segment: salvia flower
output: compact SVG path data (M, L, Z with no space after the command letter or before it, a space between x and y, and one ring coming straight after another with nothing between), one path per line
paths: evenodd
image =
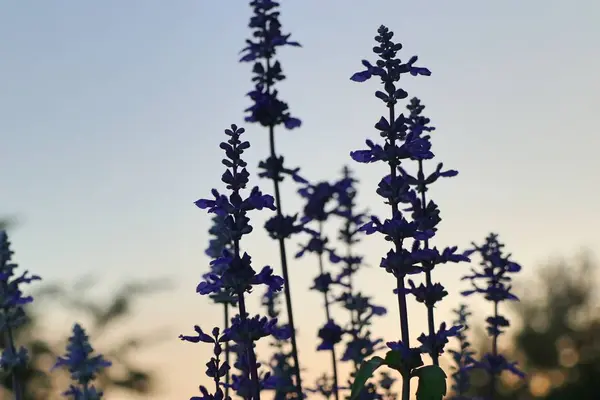
M212 220L212 224L208 232L212 237L209 241L209 245L205 252L205 254L214 260L220 257L223 253L232 251L233 244L229 235L227 234L226 223L227 216L223 214L215 214ZM221 290L210 294L210 298L217 304L223 304L224 329L229 329L230 311L230 307L237 306L237 294L223 288ZM211 274L222 275L224 271L221 264L211 264ZM224 397L229 397L229 391L230 375L228 369L225 376L225 388ZM225 364L230 365L230 353L229 342L225 342ZM209 274L205 274L203 279L210 279ZM218 392L214 394L221 396Z
M353 248L360 240L360 227L364 224L365 212L358 212L356 204L357 190L355 186L357 180L351 176L351 171L346 165L342 171L342 180L336 185L338 189L336 197L337 205L335 212L342 220L342 225L340 229L338 238L346 247L346 255L342 257L342 269L336 279L346 289L336 300L349 313L350 319L346 332L349 338L341 360L352 362L353 368L350 378L355 377L358 368L365 360L381 348L382 339L373 338L370 329L373 317L386 315L386 308L372 304L370 298L357 291L354 285L355 275L363 264L363 257L354 254ZM372 399L377 399L381 397L375 385L371 385L360 391L359 398Z
M247 164L242 158L244 151L250 147L249 142L240 139L245 130L233 125L224 132L230 138L219 146L226 153L222 163L227 168L220 179L229 191L229 195L222 194L215 189L211 190L214 199L201 199L195 202L197 206L219 216L220 237L223 243L228 243L228 248L223 248L220 256L211 261L211 272L205 275L195 291L203 295L225 295L236 296L239 313L231 319L231 324L225 331L224 336L227 341L233 341L239 348L238 365L247 366L242 371L245 375L232 377L232 384L225 387L233 387L237 391L245 391L247 398L260 399L260 391L263 387L254 350L254 342L265 336L274 335L284 339L288 332L276 328L277 321L258 316L249 318L244 295L252 291L253 286L265 285L275 292L283 288L284 282L282 278L273 274L272 267L266 266L257 273L252 266L250 254L240 252L240 242L243 236L251 232L252 228L247 213L252 210L275 209L274 197L262 193L258 187L253 187L247 195L243 193L249 181L249 173L246 168ZM182 340L194 342L183 335ZM220 396L218 389L213 395Z
M216 214L212 220L212 224L208 232L212 237L209 241L209 245L205 252L205 254L214 260L220 258L224 252L230 252L232 244L231 239L227 233L225 222L226 220L226 215L222 215ZM237 295L222 288L222 290L210 293L211 299L216 303L225 305L225 313L228 313L228 306L230 305L235 306L237 302ZM211 271L203 277L206 279L210 279L210 273L220 275L225 271L222 271L222 264L215 264L211 264ZM229 317L225 315L225 320L228 321Z
M504 356L498 353L498 338L509 325L508 320L499 313L499 304L505 301L518 301L517 297L511 293L511 274L521 271L521 266L510 259L511 255L503 253L504 244L499 241L497 234L491 233L485 240L483 245L473 244L473 248L464 253L468 255L476 253L481 257L479 270L473 269L471 274L461 278L471 282L473 289L461 292L465 297L476 293L480 294L493 305L493 313L487 320L487 330L491 340L491 353L484 355L483 359L475 362L476 366L487 371L490 376L490 396L492 400L496 397L498 376L504 371L509 371L522 378L524 374L516 367L516 363L508 362Z
M332 308L331 287L335 284L344 285L341 281L332 277L331 273L325 270L325 264L324 255L328 253L330 263L339 263L341 259L332 247L328 246L328 239L324 234L324 224L335 211L335 204L332 205L334 198L339 190L339 185L326 182L320 182L316 184L308 184L297 192L306 200L301 221L304 224L314 223L316 227L312 229L305 226L304 231L310 234L309 242L302 246L301 250L296 254L297 258L301 257L307 252L314 253L317 259L318 267L318 274L314 280L314 285L310 288L319 292L323 295L325 316L326 322L317 334L322 341L317 347L318 351L327 350L331 352L332 389L334 398L339 400L339 382L337 365L338 359L336 353L335 345L341 341L345 330L335 323L332 317Z
M94 400L102 398L102 392L96 389L92 383L100 371L107 367L111 366L111 362L106 360L101 354L93 355L94 350L84 329L79 324L75 324L72 330L72 334L66 349L66 354L57 358L53 368L66 367L68 370L74 383L62 395L73 400Z
M295 390L293 378L294 374L294 370L291 361L292 356L291 352L286 349L286 340L280 339L281 335L274 335L274 340L270 344L274 351L268 364L271 370L271 376L274 383L272 390L274 390L274 400L283 400L288 399L295 394ZM278 318L280 314L280 303L279 299L281 292L274 291L267 287L262 299L262 305L266 308L268 317L274 319ZM291 331L288 324L278 324L275 329L286 331L285 337L291 337Z
M223 392L221 379L228 375L230 367L227 361L222 362L221 357L223 350L223 344L227 344L229 337L225 334L221 334L219 328L213 328L212 335L205 334L198 325L194 327L197 336L188 336L180 335L179 338L184 341L195 343L201 342L208 343L213 345L213 356L206 364L207 368L205 374L214 381L215 389L212 393L204 386L199 387L202 396L193 396L189 400L228 400L231 398Z
M271 237L278 241L282 273L285 280L289 280L286 246L285 240L301 229L296 222L296 216L286 216L283 212L280 185L285 176L290 176L295 182L306 183L306 180L299 175L299 168L291 168L284 166L284 157L275 152L275 128L281 125L290 130L301 126L301 120L291 115L288 104L279 97L279 92L274 86L285 79L280 61L275 59L277 49L283 46L300 47L299 43L290 39L290 34L283 33L280 21L279 3L272 0L253 0L249 3L253 11L248 27L252 30L252 37L246 41L246 45L242 50L241 62L249 62L253 63L252 74L253 89L247 94L253 103L245 110L246 114L245 121L252 123L257 123L267 128L269 133L269 156L259 163L259 177L271 179L274 185L274 194L277 207L276 215L267 222L265 227ZM294 372L297 398L301 398L303 394L294 319L292 308L291 292L289 282L284 288L287 315L291 332L292 357L294 361Z
M397 394L392 391L392 387L394 383L395 383L397 379L393 377L387 372L382 372L380 375L379 386L385 391L383 399L388 400L397 400Z
M253 230L246 213L253 210L260 210L264 208L275 210L273 197L263 193L255 186L244 199L241 194L242 190L246 188L249 180L249 174L246 168L246 163L241 157L244 151L250 147L249 142L240 140L241 135L245 132L243 128L233 125L224 132L230 138L225 142L221 143L220 147L225 151L226 158L221 161L227 168L221 179L232 193L228 196L220 193L215 189L211 190L215 199L200 199L194 203L200 208L207 209L223 219L220 225L220 233L222 242L228 240L235 247L242 237ZM270 267L265 267L258 273L252 268L250 256L246 253L239 255L239 248L230 250L223 248L220 257L214 259L211 263L212 272L206 275L204 280L197 286L197 292L204 295L224 292L234 295L250 291L253 285L264 284L269 286L276 290L280 290L283 284L283 280L273 274Z
M408 180L399 169L401 162L405 160L426 159L434 158L430 149L431 145L427 136L417 135L410 130L406 119L403 114L397 115L395 106L399 100L403 100L408 96L407 92L397 85L403 75L430 75L429 69L415 66L417 59L416 55L404 63L397 56L398 51L402 49L402 45L392 41L393 33L386 26L381 26L375 39L377 43L373 50L378 57L375 64L363 59L364 69L354 74L350 79L356 82L364 82L374 77L378 77L384 91L377 91L374 95L385 104L388 111L387 116L381 116L375 127L384 140L384 144L378 144L371 140L366 141L367 149L350 152L352 159L360 163L382 162L388 164L389 172L380 182L377 192L391 208L391 217L382 221L374 216L360 229L369 235L378 232L384 236L385 240L392 242L393 247L382 260L381 267L395 276L400 320L401 342L397 342L392 346L398 351L402 350L408 356L403 371L403 387L402 400L408 400L410 396L410 372L420 363L411 358L414 352L420 362L420 348L413 351L410 347L407 304L405 289L405 275L420 272L422 256L418 242L431 238L435 231L417 221L412 221L400 209L402 205L413 206L418 200L417 192L412 188ZM407 240L415 243L411 250L404 248Z
M332 378L328 374L324 373L316 378L314 387L307 388L308 392L317 394L321 395L324 399L330 399L333 395L335 390Z
M229 386L235 391L237 395L244 399L252 398L254 387L255 386L250 377L252 376L252 370L248 358L244 356L245 352L245 345L240 343L235 343L231 346L233 350L238 356L234 365L235 369L240 372L232 374L232 382ZM270 372L260 372L257 377L259 391L268 390L274 390L277 386L278 382L278 378L273 376ZM261 363L256 363L255 366L257 370L261 367Z
M0 300L1 304L0 319L0 330L3 334L5 346L0 359L0 368L11 374L13 390L17 400L21 399L23 395L23 387L18 377L19 371L25 367L28 362L28 353L24 347L16 348L13 335L14 330L26 322L24 306L32 302L34 297L24 295L21 286L42 279L36 275L31 275L26 271L19 275L14 274L18 265L12 261L13 252L6 230L0 230Z
M242 51L243 55L240 61L245 62L253 62L253 76L252 80L255 84L255 89L248 93L254 104L245 111L250 114L246 118L246 122L257 122L267 127L283 124L290 130L301 125L300 120L290 116L287 104L279 99L277 90L271 90L275 83L285 79L280 62L273 59L277 48L285 45L299 47L299 42L289 40L290 35L281 33L281 24L279 20L278 2L267 0L254 0L249 3L253 9L253 15L250 20L249 26L253 31L253 38L246 41L246 46Z
M465 262L470 261L465 255L457 253L457 247L449 247L440 251L436 247L430 248L430 238L425 238L421 243L416 241L417 247L413 246L412 255L420 260L420 266L425 275L425 283L416 287L412 280L408 282L411 288L406 291L414 296L418 302L422 303L427 307L428 325L428 339L423 336L418 339L432 358L435 364L439 364L438 359L444 346L439 347L439 340L444 341L444 336L450 332L456 333L458 328L445 331L445 323L443 323L441 331L435 332L434 306L448 294L443 285L432 281L432 271L438 264ZM404 210L412 212L412 218L419 226L419 230L436 233L437 225L441 222L440 211L436 203L426 197L429 187L441 177L453 177L459 173L454 170L443 170L443 164L439 162L434 172L426 176L425 169L425 161L431 158L429 154L422 153L414 155L411 159L417 162L417 171L414 176L399 166L399 172L405 183L411 186L418 194L417 198L412 198L410 207ZM430 125L430 119L422 115L425 107L418 98L412 98L408 106L409 114L405 119L407 140L425 139L430 144L425 147L431 149L430 134L436 128Z
M448 350L454 360L452 379L452 389L454 394L451 400L469 400L466 396L471 386L471 371L473 370L475 361L474 356L475 354L471 347L470 343L467 338L466 334L468 330L468 318L471 314L465 304L462 304L453 312L458 316L454 324L463 326L463 328L456 336L459 346L459 350Z
M318 336L321 340L321 343L317 346L317 350L332 350L335 344L341 342L343 333L344 333L343 329L332 320L330 320L318 331Z

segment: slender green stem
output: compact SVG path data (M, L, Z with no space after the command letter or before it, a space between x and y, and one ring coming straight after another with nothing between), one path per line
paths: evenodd
M224 305L224 328L226 331L229 327L229 304L225 302ZM225 389L225 399L229 398L229 393L230 373L229 368L224 379L226 384ZM225 360L227 364L231 367L230 362L230 350L229 341L225 341Z
M339 391L337 362L337 358L335 348L335 344L333 344L331 350L332 361L333 379L333 388L335 400L339 400ZM327 322L332 321L330 307L330 302L328 296L328 290L323 292L324 301L324 305L326 316ZM324 268L323 253L319 251L318 258L319 272L321 275L325 272ZM319 239L322 239L322 221L319 221L319 228L318 232L319 236Z
M406 347L410 347L410 336L408 319L407 302L405 291L405 276L403 271L396 271L396 280L397 298L399 309L401 336L402 341ZM403 381L402 400L410 400L410 376L403 376ZM395 128L395 113L394 104L389 104L389 119L392 131ZM395 160L390 161L390 173L393 183L397 176L397 165ZM392 218L396 218L399 214L399 207L395 200L390 199L390 203L392 210ZM394 241L396 253L400 254L403 245L402 240L396 241ZM395 132L391 136L390 143L391 147L395 145Z
M431 338L435 338L436 332L434 314L434 308L433 304L426 304L427 308L428 332ZM431 265L424 265L425 268L426 286L428 290L432 287L432 270ZM418 187L421 195L422 210L424 211L427 205L426 200L425 187L423 186ZM418 177L420 181L424 181L423 160L418 160ZM434 348L430 354L433 361L434 365L439 365L439 355ZM425 238L424 245L425 250L429 248L429 240Z
M278 239L280 254L280 258L282 270L282 274L285 282L284 287L284 292L288 322L291 332L292 357L294 361L294 373L296 377L296 390L298 399L304 398L302 387L301 373L298 352L291 293L286 250L285 238L281 237ZM274 193L277 217L282 218L283 214L280 188L278 175L272 177L274 188ZM274 125L269 125L269 141L270 157L274 160L277 156L275 146ZM266 57L266 64L267 76L269 76L269 72L271 68L270 59ZM271 91L271 82L267 82L267 92Z
M496 400L497 384L497 378L496 374L492 371L490 378L490 400ZM492 338L492 354L494 357L498 355L498 335L494 334ZM499 306L498 301L494 301L494 318L498 318L498 310Z

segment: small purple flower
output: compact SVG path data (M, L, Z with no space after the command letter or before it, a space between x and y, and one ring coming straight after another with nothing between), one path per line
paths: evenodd
M81 400L101 399L103 392L97 392L91 383L99 372L105 368L111 366L111 362L105 360L102 355L91 356L94 351L84 330L79 324L75 324L72 331L72 335L69 339L66 354L57 358L57 360L52 369L66 367L71 375L71 379L76 382L78 386L71 386L71 388L62 394L66 397L81 395Z
M439 330L434 335L430 335L422 334L417 340L422 343L422 349L429 354L436 354L440 355L443 353L445 345L448 343L448 339L451 337L457 336L460 331L463 327L459 325L454 326L449 329L446 329L446 324L444 321L440 326Z
M468 318L471 314L468 310L466 304L461 304L454 312L457 316L455 325L463 326L463 329L457 333L456 337L460 346L458 350L449 350L455 364L451 368L455 371L452 375L453 384L452 387L455 396L452 400L466 400L465 397L471 386L471 372L475 367L474 351L472 351L471 346L466 337L466 332L468 329Z
M22 286L41 279L38 275L30 275L27 270L18 275L14 275L18 265L12 261L13 252L6 230L0 230L0 305L3 311L0 325L0 329L5 335L5 345L0 358L0 366L2 370L12 375L12 385L17 397L22 396L23 386L15 371L27 365L29 359L28 352L24 347L17 348L13 340L13 331L21 326L26 320L24 306L33 302L33 297L24 295Z
M472 269L470 275L464 276L462 280L470 280L473 289L461 292L465 297L477 293L482 294L484 298L492 303L493 309L493 314L487 318L487 330L492 342L492 350L479 361L475 361L474 365L487 371L491 377L490 394L492 398L496 395L498 377L504 371L509 371L523 379L524 374L516 367L516 363L510 363L498 352L498 338L504 332L503 328L509 327L509 321L499 313L499 304L505 301L518 301L517 297L511 293L511 274L521 271L521 266L510 259L511 255L503 252L504 244L499 242L497 234L492 233L487 236L483 245L473 244L473 248L465 252L466 257L476 253L481 257L480 270ZM483 284L477 284L480 280Z
M333 349L334 345L342 341L343 329L332 320L330 320L318 331L318 336L321 340L321 343L317 347L317 351L328 350Z
M412 348L408 346L401 340L394 342L387 342L386 344L389 349L398 353L399 355L400 364L393 367L398 368L402 371L403 375L410 375L413 370L423 365L423 362L421 356L422 350L419 348Z

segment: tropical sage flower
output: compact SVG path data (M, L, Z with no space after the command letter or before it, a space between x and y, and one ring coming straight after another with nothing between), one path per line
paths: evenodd
M246 45L242 50L241 62L251 62L254 87L248 94L252 102L251 106L246 109L246 122L257 123L269 130L269 156L259 163L259 177L272 179L274 187L275 203L277 207L276 214L264 225L271 237L278 241L283 279L288 283L284 288L286 309L291 336L292 356L294 363L295 386L297 398L303 398L303 394L297 343L288 270L288 265L285 240L297 231L296 217L283 214L280 184L286 175L300 183L307 183L299 174L299 168L289 168L284 166L284 157L275 152L275 127L281 125L288 130L301 126L301 121L290 113L288 104L279 97L279 93L275 85L285 79L280 61L275 59L278 48L285 46L300 47L299 43L290 39L290 34L284 34L279 19L280 14L278 2L271 0L253 0L249 2L253 12L248 26L252 31L252 37L246 41Z
M440 324L440 328L436 332L434 313L435 305L448 294L443 285L432 281L432 271L436 265L451 262L455 263L469 261L468 257L457 253L457 247L446 248L441 251L435 247L431 248L430 238L425 238L422 242L422 249L413 248L413 254L419 254L421 259L421 269L425 275L425 284L415 285L412 280L408 280L410 287L406 292L412 294L416 300L427 307L428 335L423 334L417 339L422 343L422 347L429 354L436 365L447 341L448 337L458 334L459 326L447 329L445 323ZM412 199L411 207L404 211L412 211L412 219L420 225L420 230L430 230L435 234L437 230L437 225L441 222L440 211L436 203L426 197L429 187L441 177L453 177L459 173L454 170L443 170L443 164L439 163L433 172L426 175L424 161L431 158L429 154L418 154L410 158L417 163L417 173L412 175L400 166L399 171L408 184L418 193L417 197ZM427 140L431 149L430 137L429 133L434 131L436 127L430 126L430 119L422 115L425 107L418 98L412 98L408 106L409 116L405 118L407 133L412 139L422 138ZM387 186L380 186L380 190L390 191Z
M294 377L294 369L291 363L292 359L292 354L285 345L286 341L274 336L274 340L269 344L274 350L269 362L273 384L272 390L274 391L274 400L284 400L288 399L295 394ZM266 309L268 317L274 319L278 318L280 314L280 293L267 288L262 299L262 304ZM291 337L291 331L288 324L278 324L277 329L287 331L286 336Z
M226 169L221 178L230 195L221 194L216 188L212 190L213 199L201 199L195 202L198 207L223 218L219 223L219 233L222 243L228 243L228 248L223 248L220 256L211 261L211 272L205 275L195 291L203 295L227 295L236 297L239 310L239 314L233 317L230 325L219 340L225 342L231 341L237 345L239 356L236 364L245 366L243 370L244 376L232 377L232 384L225 387L235 386L236 391L246 393L246 397L256 400L260 399L261 382L258 369L260 365L257 361L254 342L269 335L284 336L282 332L276 328L277 321L258 316L250 317L246 305L245 295L252 291L253 286L265 285L274 291L280 291L285 283L282 278L273 274L272 267L266 266L257 273L252 266L250 255L240 250L240 242L243 236L252 232L253 228L247 215L249 211L267 209L275 210L273 197L262 193L257 186L252 188L248 194L243 194L249 181L249 173L246 168L247 164L242 158L244 151L250 147L249 142L239 139L245 130L232 124L230 129L224 130L229 139L219 145L226 154L222 162ZM181 340L192 342L199 342L193 337L180 335ZM195 327L199 337L203 337L200 328ZM216 388L212 396L221 396Z
M336 300L350 315L350 322L347 331L349 338L341 360L353 362L351 377L355 377L358 368L366 359L382 348L381 344L384 340L373 338L369 328L375 316L384 316L387 312L385 308L372 303L370 297L364 295L355 287L354 276L363 265L363 257L355 254L353 248L360 240L361 233L359 229L363 225L366 214L362 212L358 212L356 202L357 190L355 186L357 180L351 176L351 171L346 165L342 172L343 176L338 185L336 213L343 221L338 238L346 247L346 254L341 257L342 269L335 280L343 283L344 291ZM369 398L376 399L379 395L375 389L371 390L367 387L361 392L360 399L369 394Z
M213 260L219 259L224 253L230 253L233 243L227 232L228 232L226 224L227 219L227 215L223 214L216 214L213 218L209 233L212 237L209 241L209 245L205 252L205 254ZM228 306L236 306L237 302L237 294L229 292L225 290L222 290L215 293L211 293L210 296L213 301L218 304L223 304L225 307L225 311L228 312ZM222 267L222 264L212 263L210 272L204 275L204 279L210 279L210 274L215 274L219 275L222 271L218 268ZM226 321L230 318L226 317Z
M84 329L78 324L74 324L72 331L72 335L69 339L65 355L58 357L53 369L65 366L68 370L74 383L70 385L69 389L63 393L63 396L76 400L94 400L101 399L103 395L102 391L98 390L92 383L99 372L105 368L111 366L111 362L104 359L101 354L93 355L94 350Z
M214 393L210 393L208 389L204 386L198 386L202 396L193 396L189 400L230 400L229 396L225 394L222 388L221 378L228 375L230 367L227 361L221 362L221 356L223 352L223 343L227 343L229 339L226 334L221 334L220 329L215 327L212 331L212 335L205 334L200 327L195 325L196 336L186 336L180 335L180 339L190 342L195 343L201 342L208 343L213 345L213 356L206 364L207 368L205 374L213 380L215 386Z
M461 292L466 297L477 293L481 295L488 301L492 303L493 313L487 320L487 332L491 339L492 351L484 356L473 364L478 368L484 369L490 375L490 396L492 400L496 398L498 377L504 371L508 371L522 378L526 375L518 369L515 362L509 362L498 350L498 338L509 325L509 321L499 312L499 305L506 301L518 301L517 297L511 292L512 287L511 283L512 279L510 275L521 271L521 266L517 263L510 260L511 254L503 254L504 243L499 242L497 234L491 233L485 240L483 245L473 244L473 248L464 253L468 255L477 253L481 258L479 271L473 268L470 275L464 276L462 280L469 280L474 288Z
M463 329L456 335L459 345L459 350L449 350L455 364L452 367L453 371L452 378L453 382L452 385L453 395L452 400L471 400L466 396L471 386L471 372L474 368L474 353L468 340L466 335L468 330L468 318L471 314L465 304L460 304L459 308L453 311L458 316L454 324L463 326Z
M224 251L231 251L232 243L231 239L227 233L227 230L225 225L226 215L222 215L216 214L212 219L212 224L208 232L211 237L209 240L209 245L204 253L212 259L219 258ZM214 303L223 305L223 316L224 322L223 327L226 331L229 327L230 313L230 308L237 306L237 295L224 290L222 290L217 293L212 293L210 296ZM225 398L229 398L230 373L228 367L225 377L225 391L223 395ZM229 368L230 362L230 351L229 342L225 341L225 362ZM219 274L220 270L213 268L209 272ZM204 277L208 279L208 274ZM219 394L216 391L215 395Z
M337 263L342 260L328 244L329 240L324 234L324 225L335 210L335 203L332 208L331 204L339 189L337 185L326 182L320 182L316 184L308 184L297 192L306 200L301 221L305 225L312 222L316 227L312 228L305 226L303 230L308 233L310 238L307 244L303 245L300 251L296 254L296 258L302 257L307 252L315 254L318 266L318 273L311 288L321 293L323 297L323 305L325 313L325 322L318 332L318 336L322 342L316 347L318 351L329 350L331 355L332 389L335 400L339 400L339 381L337 364L338 360L335 347L337 343L341 342L344 331L333 319L332 310L332 304L334 300L331 295L331 286L335 284L343 284L338 280L334 280L329 272L325 270L324 254L328 254L330 263Z
M386 372L382 372L380 375L379 386L385 391L383 397L382 395L382 400L397 400L397 395L392 389L393 384L395 383L397 379L393 378L390 374Z
M380 182L377 192L391 208L391 216L382 222L375 215L359 229L368 234L378 232L384 236L385 240L391 242L393 246L382 260L380 266L395 277L399 312L401 341L388 343L391 349L404 355L402 400L408 400L410 396L410 377L413 369L421 365L420 349L410 348L409 323L406 295L405 276L422 272L422 261L432 254L420 244L433 237L435 232L432 227L417 220L409 220L409 215L402 212L400 207L413 206L419 201L417 194L399 168L402 161L433 158L429 137L418 135L410 130L406 118L396 110L397 102L406 98L409 94L397 85L402 75L430 75L430 70L416 66L416 55L405 63L397 57L397 52L402 49L402 45L392 41L393 33L386 26L381 26L375 39L377 43L373 50L379 59L374 64L364 59L362 63L365 69L354 74L350 79L356 82L364 82L374 77L378 77L385 90L374 93L386 106L388 113L380 118L375 125L378 135L384 139L383 146L371 140L366 141L367 149L350 152L352 159L360 163L382 162L388 165L389 172ZM413 242L412 248L406 248L409 241Z
M249 5L253 8L253 15L250 20L249 26L253 31L253 38L246 40L246 45L241 52L243 55L240 61L245 62L253 62L253 76L252 80L255 84L255 89L247 94L255 103L245 111L249 114L246 118L246 122L257 122L266 127L272 127L283 123L287 129L292 129L301 125L300 120L291 116L288 110L289 106L278 98L278 92L272 88L276 83L285 79L280 62L272 59L276 54L276 48L283 46L301 46L298 42L289 40L291 34L282 34L279 19L279 3L271 0L252 0Z
M1 304L0 321L0 330L4 337L4 348L0 361L0 368L12 376L12 388L16 399L21 400L24 396L22 383L19 378L19 372L28 364L28 353L24 347L17 348L14 341L14 330L26 322L26 315L23 307L33 301L33 297L23 295L22 284L28 284L41 278L36 275L31 275L26 271L19 275L14 274L18 265L12 261L13 252L6 231L0 229L0 300Z

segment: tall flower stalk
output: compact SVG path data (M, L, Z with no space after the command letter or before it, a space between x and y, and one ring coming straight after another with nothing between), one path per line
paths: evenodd
M15 400L21 400L25 397L23 382L19 379L20 371L25 368L29 360L27 351L23 346L17 349L14 339L14 330L25 323L27 318L23 307L33 301L33 297L24 295L21 288L21 284L26 284L42 279L36 275L28 276L28 271L24 271L20 276L15 275L15 269L19 266L12 262L13 251L6 231L0 229L0 302L1 306L0 321L0 330L3 334L4 348L0 361L0 368L11 375L12 389Z
M225 226L226 216L216 214L212 220L213 223L209 230L209 234L213 237L209 241L209 245L204 253L212 259L218 259L223 253L223 251L231 251L232 243ZM237 299L236 294L230 294L225 289L219 292L211 294L210 297L216 304L221 304L223 308L223 325L226 332L229 328L230 312L230 307L237 307ZM225 341L225 364L228 365L225 377L225 398L229 397L230 379L231 352L230 350L229 341ZM212 268L212 273L219 273L219 271Z
M358 181L351 176L351 171L347 165L342 170L343 177L339 184L340 188L336 198L338 205L335 212L342 218L342 225L338 237L345 247L346 253L342 258L342 269L335 281L345 282L344 291L336 300L348 311L350 323L346 331L349 337L346 347L341 360L352 362L353 367L350 377L355 378L360 365L377 351L383 348L380 344L384 341L380 338L374 339L370 330L372 319L376 316L383 316L387 313L386 308L372 304L370 297L364 296L355 285L355 275L363 265L363 256L356 255L354 248L363 232L358 231L363 224L366 214L358 211L356 203L357 190L355 186ZM359 398L363 400L381 398L375 385L371 385L364 388Z
M269 362L269 365L273 379L274 400L286 400L297 391L294 383L294 369L290 362L292 356L290 351L288 351L289 346L285 346L285 341L278 337L274 337L274 340L270 344L274 351ZM280 293L272 290L268 288L262 298L262 304L266 309L266 313L268 317L274 319L279 317L280 313ZM289 325L281 324L278 329L289 332Z
M467 338L466 334L469 329L468 322L468 318L471 314L465 304L460 304L459 308L453 311L457 317L455 324L464 327L456 336L459 346L459 350L449 350L455 364L452 367L453 371L452 378L453 382L452 386L453 394L452 400L470 400L467 396L469 390L471 386L471 372L474 367L474 351L472 351L470 343Z
M435 305L442 300L448 293L441 283L434 283L432 279L432 271L436 265L451 262L469 261L468 257L455 254L457 247L446 248L441 254L436 248L430 249L431 237L425 237L422 241L423 247L421 263L421 269L425 276L425 285L416 286L412 280L407 280L411 288L406 290L413 295L417 301L424 304L427 310L428 335L423 334L418 339L432 359L434 365L439 365L439 357L443 351L443 346L446 342L447 333L442 328L439 332L436 329L434 313ZM413 220L418 222L420 231L428 230L435 234L437 230L437 225L441 222L440 211L436 203L427 198L426 194L432 184L442 177L453 177L459 173L455 170L443 170L443 163L439 163L434 171L426 176L423 162L431 158L433 154L422 153L414 155L410 158L418 163L417 175L413 176L400 166L399 172L409 185L415 189L418 195L410 209L413 213ZM429 125L430 119L422 115L425 107L417 97L411 99L410 103L407 107L409 115L405 120L407 128L407 136L414 140L418 138L426 139L430 150L431 148L430 136L426 133L432 132L436 129ZM457 332L456 328L453 332Z
M467 251L466 256L476 253L481 257L480 270L472 269L471 274L463 277L463 280L469 280L474 288L461 292L466 297L477 293L483 296L486 300L491 302L493 311L492 315L486 319L487 325L487 332L491 339L491 352L484 355L482 359L474 363L478 367L488 372L490 378L489 393L489 400L497 399L499 375L504 371L508 371L524 379L524 373L518 369L515 362L509 362L498 350L498 338L511 323L499 312L499 304L506 301L518 301L517 297L511 293L512 285L510 284L512 279L510 275L521 271L521 266L515 262L510 260L511 255L503 253L504 244L499 241L497 234L491 233L485 240L483 245L473 244L473 248ZM484 286L478 285L480 281L484 282Z
M258 370L259 366L254 349L256 341L263 337L280 334L275 328L277 321L258 316L250 317L247 310L245 294L251 292L253 286L263 284L275 291L280 291L284 283L281 277L274 275L271 267L266 266L258 273L252 268L251 258L245 251L242 255L240 244L241 238L253 231L247 213L252 210L275 209L273 197L262 193L258 187L254 187L246 197L242 196L249 181L249 173L246 168L247 164L241 157L245 150L250 147L250 142L239 140L245 129L233 125L224 132L230 138L220 145L226 156L221 162L227 167L221 178L230 192L229 196L219 193L216 189L212 190L213 199L201 199L195 202L196 206L209 212L225 218L221 226L223 235L232 243L231 250L223 249L221 256L211 262L212 272L204 276L197 288L197 292L203 295L211 295L226 294L237 298L239 313L231 319L231 325L218 340L219 343L233 341L243 356L238 358L236 364L243 373L231 386L246 399L259 400L263 385ZM216 338L205 335L199 326L195 326L196 336L179 336L183 341L215 343ZM211 377L215 370L208 368L207 375ZM217 391L214 396L223 396Z
M296 255L297 258L302 256L307 252L316 254L318 266L318 274L311 289L318 291L322 294L326 321L318 333L321 342L317 347L317 351L331 351L332 392L335 400L339 400L339 381L336 348L336 344L342 341L343 329L333 320L332 309L333 300L331 294L332 285L342 283L332 279L331 273L325 270L325 261L324 256L328 255L329 261L337 264L342 260L328 244L329 240L323 233L324 224L336 210L329 205L339 190L338 186L325 182L321 182L314 185L308 185L299 191L302 197L306 199L306 203L301 221L305 225L316 222L316 230L304 226L304 231L310 234L310 239Z
M278 2L270 0L252 0L249 5L253 8L253 15L250 20L249 27L253 30L252 37L246 41L247 45L242 51L243 55L240 61L253 63L253 76L252 80L255 84L254 89L247 94L254 104L245 111L249 114L244 120L253 123L258 123L268 129L269 135L269 157L258 165L265 170L258 176L270 178L273 182L276 208L276 215L270 226L284 226L286 218L283 213L280 184L283 180L284 175L289 175L299 182L304 181L297 174L298 169L288 169L284 167L284 160L282 156L278 156L275 147L275 126L282 125L287 129L292 129L300 126L302 121L291 116L288 110L288 105L278 98L278 92L275 88L276 83L285 79L280 62L275 59L277 48L283 46L301 46L298 42L288 40L291 34L282 34L279 19ZM289 325L291 332L292 356L294 361L297 395L299 399L303 397L296 333L293 311L285 241L292 233L284 230L269 232L278 240L282 273L284 279L286 283L284 288L287 314Z
M413 220L409 221L400 209L401 204L411 205L413 210L418 209L420 201L416 191L411 188L410 177L403 173L400 165L403 160L418 160L434 158L428 136L421 136L419 131L411 131L407 119L403 114L397 114L396 107L397 102L408 97L407 92L396 86L403 74L428 76L431 72L425 68L415 66L418 57L414 56L407 62L403 63L397 56L397 52L402 49L402 45L392 41L393 33L386 26L381 26L375 39L377 45L372 49L379 58L373 66L368 60L361 61L366 70L355 73L350 79L356 82L364 82L375 76L379 77L385 91L378 91L374 94L385 104L389 114L380 118L375 127L385 142L383 146L367 140L368 149L351 152L351 157L356 161L362 163L383 162L389 165L389 173L380 182L377 192L391 208L391 217L382 222L375 216L360 229L368 234L378 232L384 235L385 239L394 245L381 261L380 266L395 277L400 326L401 341L388 343L389 348L401 354L404 365L400 368L403 379L402 400L409 400L412 371L423 364L420 355L423 348L410 348L409 320L406 295L412 291L406 287L405 276L423 272L423 262L435 259L450 261L459 261L465 256L455 254L456 248L445 249L442 255L435 249L421 248L421 243L433 237L436 230L425 220L429 217L413 212ZM437 343L447 341L447 337L455 334L457 330L446 330L444 323L438 332L430 340L429 347L438 349ZM409 240L413 240L412 249L405 248Z
M111 362L106 360L101 354L93 355L94 350L84 329L78 324L74 324L72 331L72 335L69 339L69 343L66 349L66 354L58 358L53 368L66 367L70 373L73 384L71 384L68 390L63 393L63 396L76 400L100 400L103 396L103 392L97 389L93 384L93 382L98 373L104 369L111 366Z

